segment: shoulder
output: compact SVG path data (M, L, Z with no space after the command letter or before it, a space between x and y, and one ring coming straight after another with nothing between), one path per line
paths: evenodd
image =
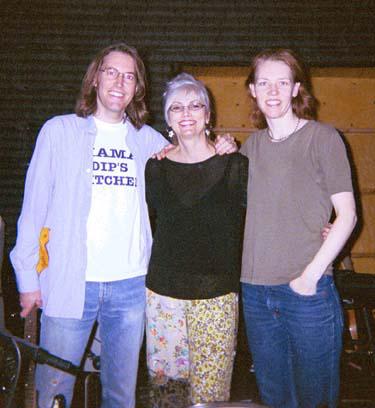
M319 137L331 137L336 138L340 136L337 129L332 126L332 125L324 123L317 121L312 120L307 123L306 127L306 131L307 131L311 132L314 136Z
M240 153L236 152L228 155L226 155L230 170L230 172L233 176L236 175L239 177L247 176L248 172L248 166L249 160L247 157Z
M228 156L235 162L242 163L246 163L248 162L248 158L241 153L240 152L236 152L229 155Z
M159 172L162 167L164 160L159 160L155 158L149 158L146 163L146 173L151 174L155 174Z
M259 141L260 138L264 137L266 130L267 129L262 129L256 131L248 136L246 140L242 145L239 152L247 156L249 153Z
M130 122L128 122L129 128L133 131L139 136L140 136L148 138L154 138L158 139L163 140L167 143L166 139L162 136L160 132L156 131L155 129L150 126L146 124L144 125L139 129L135 128Z
M58 115L51 118L44 123L43 128L48 130L50 129L59 130L57 129L64 130L68 130L73 129L75 130L81 128L86 128L89 124L90 119L88 118L79 117L75 114L68 114L64 115Z
M236 166L240 167L247 166L249 159L243 154L239 152L234 152L236 153L233 153L222 156L220 157L226 158L226 159L232 166Z
M67 114L63 115L57 115L53 117L46 121L46 124L54 125L63 124L80 124L82 125L87 123L89 119L89 118L80 117L75 114Z
M336 128L331 125L316 121L310 121L306 126L306 133L308 133L308 140L311 140L313 146L320 151L325 149L325 150L329 151L345 145L344 141L343 136Z
M145 171L145 175L146 183L148 184L151 182L152 185L155 185L155 181L159 179L161 174L162 167L164 160L158 160L153 158L149 158L146 164Z
M150 157L153 154L159 151L169 143L160 133L148 125L144 125L139 129L137 129L128 121L129 130L128 137L132 142L136 146L138 146L140 152L144 153L146 157Z
M163 160L159 160L154 158L149 158L146 163L146 169L149 169L156 168L160 166L160 164L159 163Z

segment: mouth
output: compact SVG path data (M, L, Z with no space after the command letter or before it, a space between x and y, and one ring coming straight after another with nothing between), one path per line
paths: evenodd
M125 95L125 93L115 90L112 90L108 92L110 96L118 98L123 98Z
M192 126L195 124L195 121L191 120L183 120L179 122L179 124L181 127Z
M281 104L281 101L278 99L271 99L266 101L266 105L272 107L277 106Z

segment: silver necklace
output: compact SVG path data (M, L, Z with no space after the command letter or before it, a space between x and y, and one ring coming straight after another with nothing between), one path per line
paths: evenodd
M296 126L294 130L289 134L279 139L275 138L274 137L270 128L268 126L267 130L267 134L269 138L270 138L272 142L281 142L286 140L287 139L297 131L300 123L300 118L298 118Z

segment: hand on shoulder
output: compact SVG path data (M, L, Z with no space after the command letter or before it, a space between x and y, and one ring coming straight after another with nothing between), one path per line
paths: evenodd
M170 145L165 146L162 150L157 153L156 153L151 157L154 159L161 160L168 156L168 152L169 153L175 149L176 149L176 146L172 144L168 144Z

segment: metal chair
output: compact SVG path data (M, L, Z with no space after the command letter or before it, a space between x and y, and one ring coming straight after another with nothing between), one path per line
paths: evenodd
M21 355L20 350L15 340L9 336L7 336L0 332L0 406L6 408L13 408L15 394L21 368Z

